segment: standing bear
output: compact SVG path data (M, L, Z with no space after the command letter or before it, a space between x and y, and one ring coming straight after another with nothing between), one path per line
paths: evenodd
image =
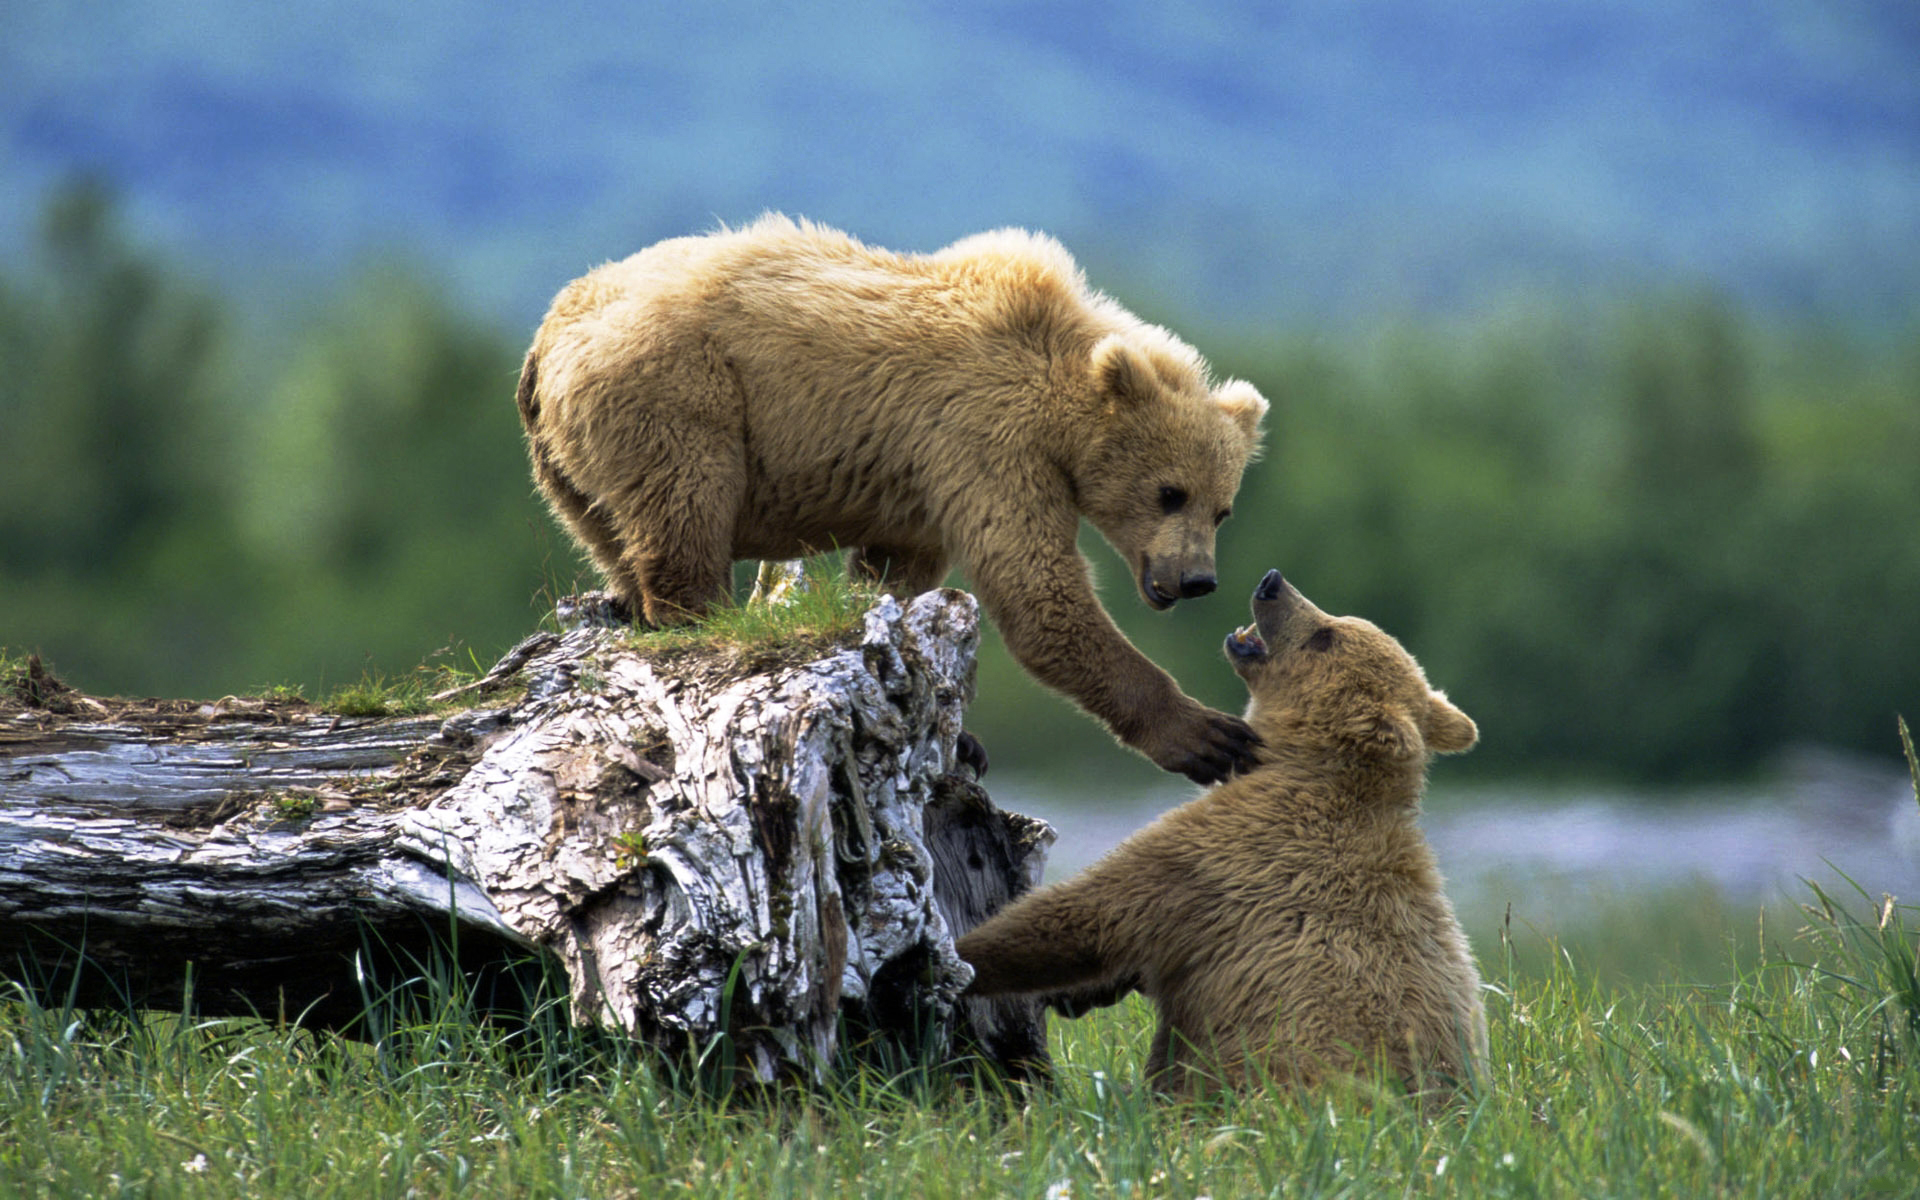
M1253 738L1243 721L1197 703L1128 642L1099 605L1075 541L1083 516L1119 551L1147 604L1158 611L1215 589L1214 530L1228 515L1268 405L1247 382L1214 383L1195 350L1090 288L1066 250L1047 237L1012 229L979 235L925 257L888 253L821 226L769 215L742 229L666 241L586 275L559 292L536 335L517 389L536 479L550 503L634 613L655 625L689 620L728 595L732 562L852 548L854 567L905 595L936 587L957 559L1016 659L1162 768L1212 783L1251 763Z
M1464 752L1478 740L1474 722L1429 685L1416 661L1390 637L1363 619L1329 617L1271 570L1253 593L1254 624L1228 635L1225 651L1250 691L1249 721L1264 743L1255 769L1164 815L1073 880L1029 893L959 940L957 951L976 971L970 993L1047 992L1068 1013L1085 1003L1109 1003L1137 987L1155 1003L1159 1016L1146 1073L1158 1087L1182 1093L1259 1079L1296 1086L1381 1065L1415 1091L1460 1084L1476 1071L1486 1055L1487 1034L1478 973L1416 820L1430 754Z

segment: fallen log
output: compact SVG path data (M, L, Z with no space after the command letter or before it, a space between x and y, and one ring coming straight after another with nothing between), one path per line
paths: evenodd
M731 1060L753 1080L817 1075L836 1059L848 1030L941 1055L967 1049L1016 1073L1046 1066L1039 1005L962 1000L970 970L953 954L953 938L1038 881L1053 832L1042 822L998 810L955 756L961 718L971 694L979 614L971 596L945 589L902 604L883 596L839 644L748 652L643 653L598 596L562 605L563 631L529 637L484 679L436 698L455 707L416 716L349 718L295 700L230 698L206 704L109 701L72 694L31 664L0 698L0 971L47 1001L263 1016L361 1033L371 978L448 957L494 1009L512 1009L530 974L554 965L566 975L573 1014L677 1053L725 1041Z

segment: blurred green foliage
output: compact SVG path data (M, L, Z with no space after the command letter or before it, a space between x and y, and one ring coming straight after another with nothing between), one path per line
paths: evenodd
M1323 608L1367 616L1401 638L1484 731L1465 769L1667 779L1723 776L1765 763L1782 744L1809 740L1885 754L1897 711L1920 712L1920 338L1764 322L1707 293L1559 305L1456 325L1429 319L1390 329L1234 344L1185 328L1222 371L1253 379L1275 404L1266 445L1220 538L1221 592L1164 616L1147 613L1112 554L1087 537L1110 609L1145 651L1208 703L1238 710L1245 696L1217 649L1261 572L1277 565ZM213 695L287 682L319 693L370 670L404 671L447 648L482 665L533 625L552 594L589 579L532 494L511 396L525 331L495 331L466 316L413 271L378 265L352 275L265 351L243 320L121 235L105 192L80 184L51 200L35 262L0 285L0 645L43 654L75 683L95 691ZM1013 666L990 636L971 724L1003 769L1152 777L1155 772Z
M1712 296L1679 296L1601 313L1537 315L1455 336L1420 330L1389 337L1367 357L1334 358L1307 346L1250 360L1244 367L1278 403L1268 461L1251 481L1221 553L1225 562L1280 565L1325 608L1366 615L1396 633L1484 728L1478 766L1503 770L1577 767L1648 778L1716 776L1769 759L1783 743L1812 739L1885 754L1898 710L1920 702L1920 537L1920 354L1913 340L1854 346L1834 331L1770 331Z
M1603 776L1633 780L1719 779L1767 765L1786 744L1812 741L1886 755L1897 712L1920 708L1920 338L1813 324L1773 327L1708 293L1580 305L1574 302L1456 325L1431 320L1362 335L1296 336L1248 346L1200 341L1221 371L1252 379L1272 401L1264 459L1252 466L1219 544L1220 592L1160 616L1144 610L1110 552L1087 537L1109 609L1138 645L1202 700L1238 712L1247 697L1218 652L1263 570L1277 566L1326 610L1366 616L1400 638L1482 727L1482 744L1448 772ZM1018 686L1018 670L996 646L982 660L983 704L968 719L1000 763L1008 740L1102 775L1139 774L1087 721Z
M487 660L533 626L555 537L534 500L511 398L521 351L516 338L463 317L415 275L377 265L356 273L295 328L263 331L123 237L106 191L81 182L50 200L35 261L0 285L0 645L40 653L79 685L97 692L212 696L290 683L317 695L373 670L404 671L437 654Z

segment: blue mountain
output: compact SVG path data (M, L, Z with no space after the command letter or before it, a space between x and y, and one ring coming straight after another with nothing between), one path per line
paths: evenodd
M1246 329L1652 286L1711 284L1763 308L1881 319L1910 317L1920 276L1920 9L1907 0L1736 5L1690 0L1307 0L1282 5L1115 2L791 5L720 0L682 6L592 1L531 9L451 0L274 7L223 0L154 5L29 0L11 10L0 48L0 257L23 254L48 187L78 172L101 175L118 189L140 234L242 290L335 271L365 253L399 252L439 271L476 311L529 326L561 282L650 241L780 209L837 224L879 244L927 250L980 228L1017 223L1056 232L1105 287L1158 314Z

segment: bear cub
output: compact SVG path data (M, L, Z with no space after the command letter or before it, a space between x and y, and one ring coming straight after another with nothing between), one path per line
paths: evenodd
M1224 652L1251 692L1247 719L1264 744L1256 768L1159 817L1078 877L1024 896L960 939L957 951L976 971L969 993L1043 992L1067 1014L1139 989L1159 1011L1146 1074L1156 1087L1182 1093L1265 1080L1295 1086L1383 1067L1413 1091L1436 1093L1465 1084L1485 1061L1487 1034L1478 972L1416 821L1430 755L1466 751L1478 740L1474 723L1428 683L1419 665L1395 640L1364 619L1328 616L1272 570L1253 592L1254 623L1227 636Z
M1076 543L1084 518L1112 544L1145 603L1157 611L1215 590L1215 539L1258 444L1267 401L1247 382L1216 379L1195 349L1093 289L1059 242L1017 229L972 236L931 255L892 254L825 227L771 215L744 228L666 241L577 279L556 297L529 350L516 394L536 479L552 507L634 613L656 626L690 619L727 598L734 560L787 559L848 547L854 569L906 597L936 587L959 563L1015 659L1160 767L1211 784L1253 763L1252 736L1240 718L1204 707L1130 643L1101 606Z

